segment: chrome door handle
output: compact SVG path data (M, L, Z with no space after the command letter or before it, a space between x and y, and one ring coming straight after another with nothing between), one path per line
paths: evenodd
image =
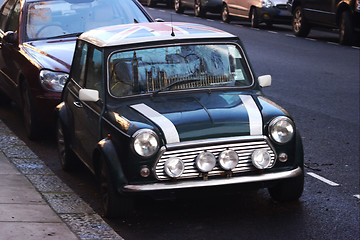
M73 102L74 105L78 108L82 108L83 107L82 103L78 102Z

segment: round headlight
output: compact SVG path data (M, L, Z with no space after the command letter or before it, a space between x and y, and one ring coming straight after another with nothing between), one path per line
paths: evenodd
M230 170L236 167L238 163L239 159L238 155L235 151L231 150L227 150L225 151L224 151L219 155L218 160L221 167L225 170Z
M43 87L51 91L61 92L62 91L67 80L69 75L67 73L51 71L49 70L41 70L40 73L40 81Z
M271 157L268 151L264 149L258 149L253 152L251 157L253 165L257 168L260 169L264 169L269 167L271 163Z
M270 136L275 142L280 143L286 143L290 141L293 138L295 130L294 129L294 125L292 121L292 120L287 117L277 117L270 122L269 129Z
M140 130L134 134L133 147L136 153L141 156L144 157L149 157L153 155L158 151L159 145L158 137L157 137L156 133L149 129L143 130L145 129L141 130Z
M165 173L170 177L172 178L176 178L180 176L183 173L184 169L184 165L183 161L179 158L175 157L171 158L169 158L165 163L164 170L165 168Z
M216 159L214 155L212 153L208 152L201 152L196 158L196 165L198 169L202 172L206 172L205 173L210 171L215 167L216 163Z

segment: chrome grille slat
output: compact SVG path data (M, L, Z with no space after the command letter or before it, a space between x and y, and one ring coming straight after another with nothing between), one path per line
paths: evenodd
M213 145L203 146L197 146L191 145L190 147L185 144L183 149L177 149L173 150L165 149L163 153L158 160L154 167L156 177L160 180L169 180L170 178L165 174L164 169L165 162L170 158L174 157L178 157L182 159L184 163L185 168L184 173L177 179L192 178L198 178L203 174L195 167L195 160L198 154L204 151L208 151L214 154L215 157L217 158L219 154L223 151L230 149L236 151L239 157L239 161L236 167L231 171L234 173L247 172L257 170L252 164L251 155L255 149L266 149L270 154L272 163L274 163L276 159L276 155L272 148L265 137L260 137L258 138L249 140L230 143L223 143L215 146L213 141ZM226 175L226 172L217 165L213 170L208 173L208 176L213 176Z

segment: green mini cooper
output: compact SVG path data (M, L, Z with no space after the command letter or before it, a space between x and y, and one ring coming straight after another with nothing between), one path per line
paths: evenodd
M143 193L154 197L185 195L193 191L219 194L223 188L230 193L241 187L250 186L255 188L267 187L272 198L278 201L295 201L302 195L304 182L303 153L301 138L292 119L286 111L262 95L261 88L271 85L271 76L267 75L255 78L238 37L214 28L190 23L140 23L99 28L82 34L78 39L70 74L62 95L62 102L57 108L58 117L57 134L61 163L64 170L72 170L79 159L99 178L103 200L105 217L125 216L133 206L132 196Z

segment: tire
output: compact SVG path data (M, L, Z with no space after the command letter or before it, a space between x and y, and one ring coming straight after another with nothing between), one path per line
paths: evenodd
M339 43L344 45L348 45L352 44L353 40L355 35L354 34L353 23L352 22L350 13L348 11L344 11L341 15L341 19L339 29L340 30L339 37Z
M206 10L202 7L201 0L195 0L194 3L194 13L196 17L202 17L202 18L206 16Z
M251 9L250 16L251 27L254 28L258 28L259 26L259 18L255 7Z
M156 5L156 1L154 0L147 0L147 6L150 7L155 7Z
M293 15L292 23L292 27L294 35L300 37L306 37L309 33L311 29L310 25L308 24L306 19L304 15L303 9L299 6L300 7L296 7L296 8Z
M69 142L65 139L67 139L64 133L64 129L61 123L60 119L57 120L56 131L57 145L60 162L61 166L64 171L69 172L77 170L79 167L79 161L71 149L69 145Z
M304 174L303 171L301 175L294 178L283 180L275 186L268 189L269 193L272 198L273 199L280 202L284 202L297 201L301 196L303 192L304 186Z
M100 192L101 192L104 216L108 218L125 218L129 216L134 207L133 201L129 198L121 195L115 191L115 188L111 180L110 172L108 166L105 161L105 159L101 156L100 163L100 171L99 175L100 183Z
M27 84L23 83L21 87L22 101L22 106L23 120L28 138L31 140L35 140L39 138L40 134L39 124L36 118L35 117L30 90Z
M7 95L0 91L0 106L5 106L10 104L11 102L11 100Z
M181 0L175 0L174 7L175 12L178 13L183 13L184 11L184 9L182 5Z
M223 22L228 23L230 23L231 19L231 17L229 13L229 10L227 4L223 4L221 16Z

